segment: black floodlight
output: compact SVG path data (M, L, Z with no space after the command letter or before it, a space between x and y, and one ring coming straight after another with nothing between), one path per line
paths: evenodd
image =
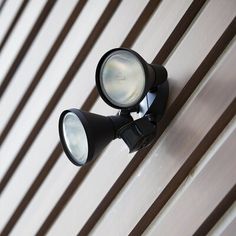
M148 64L139 54L134 51L130 49L122 48L117 48L109 51L103 55L98 64L96 72L96 84L100 95L107 104L115 108L122 109L129 109L134 110L139 104L150 90L155 89L159 83L160 84L167 79L167 71L163 66L154 64Z
M106 145L111 141L117 137L118 132L120 128L129 123L132 122L131 116L111 116L107 117L91 113L86 112L76 109L70 109L62 112L62 113L59 119L59 132L61 143L66 154L70 161L77 165L84 165L95 157L99 155Z
M149 64L137 53L129 49L121 48L117 48L109 51L102 57L98 64L96 72L96 83L100 95L106 103L113 107L120 109L119 113L115 116L109 116L107 117L75 109L70 109L62 112L59 121L59 129L60 139L64 150L69 159L76 165L83 165L98 156L109 142L116 138L122 138L129 148L130 152L136 151L150 144L155 136L157 123L163 115L166 107L168 97L169 89L167 78L167 70L161 65ZM136 111L140 115L139 119L133 120L131 113Z

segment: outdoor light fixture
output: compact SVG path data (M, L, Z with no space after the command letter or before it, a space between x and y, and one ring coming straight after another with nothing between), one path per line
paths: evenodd
M129 148L130 152L136 151L150 144L155 136L157 123L163 115L165 110L168 97L169 89L167 78L167 71L162 65L152 64L148 64L139 54L132 50L124 48L117 48L109 51L103 55L98 64L96 72L96 84L100 95L107 104L120 110L117 115L107 117L75 109L71 109L63 111L59 120L59 133L61 142L64 150L69 159L76 165L83 165L98 156L109 142L117 138L122 138ZM134 120L131 116L133 112L138 112L141 118Z

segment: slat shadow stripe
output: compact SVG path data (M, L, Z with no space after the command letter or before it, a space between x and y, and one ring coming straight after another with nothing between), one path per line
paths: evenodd
M66 204L71 198L73 195L75 191L82 182L94 164L94 162L89 163L91 164L85 166L80 169L72 181L59 200L56 205L42 225L37 234L38 235L45 235L45 234L50 228ZM158 6L161 1L160 0L156 0L154 1L150 1L145 8L125 39L121 46L122 47L131 47L134 42L144 27L151 16ZM89 96L89 98L87 101L90 101L90 108L87 106L82 106L81 110L90 110L92 106L96 101L98 97L98 93L96 88L95 86ZM60 154L55 158L58 160ZM92 97L93 97L93 99L89 99ZM58 144L60 147L59 143Z
M111 0L101 17L100 17L98 22L92 31L70 67L59 85L56 90L56 91L42 113L39 118L35 125L16 156L13 162L7 171L2 180L0 184L0 193L2 192L15 171L18 167L25 155L36 138L38 134L44 125L59 101L80 67L83 63L92 49L96 41L99 37L107 24L112 15L113 11L117 8L121 1L119 0Z
M218 205L213 211L202 224L193 235L194 236L196 236L207 235L217 222L226 212L233 204L235 202L236 196L236 185L234 185L234 186L229 192Z
M234 100L214 125L198 146L193 152L188 159L180 169L162 192L157 198L144 215L139 221L129 235L137 235L137 232L143 233L156 216L161 210L184 180L188 175L197 163L208 149L209 147L216 139L233 117L236 111L236 100ZM201 234L204 235L206 234Z
M65 24L59 35L41 65L34 76L30 84L17 106L9 120L3 130L0 136L0 144L1 146L7 136L11 130L11 129L18 118L21 112L25 106L30 97L33 93L38 84L42 78L45 72L53 59L63 42L65 38L69 32L75 21L81 12L83 8L87 2L87 0L82 0L77 3L77 4L71 15Z
M134 228L130 233L130 235L134 235L138 232L144 232L145 230L176 190L194 166L208 149L220 133L225 127L235 114L236 110L236 103L235 98L234 100L224 113L218 120L201 142L175 176L166 187L139 221ZM192 89L197 87L197 86L209 70L214 64L217 59L222 53L227 46L233 38L235 34L235 18L227 28L221 37L198 68L175 101L170 108L170 112L167 112L163 120L160 124L160 134L158 134L158 138L163 133L164 129L173 118L174 116L187 100L189 94ZM136 158L143 158L138 156Z
M78 234L79 235L86 235L90 232L114 199L131 176L138 167L150 150L152 146L141 150L136 154L116 181L106 195L92 214ZM194 19L202 8L206 1L194 1L187 10L163 46L153 61L152 63L163 64L177 44L183 35L190 26ZM197 85L194 87L193 85L184 98L182 103L178 104L178 109L173 109L176 105L170 106L166 114L173 114L167 121L167 115L162 119L158 128L159 131L155 140L154 143L156 142L174 117L187 99L191 94ZM183 97L183 93L180 93L179 98ZM200 83L200 81L197 82Z
M17 13L14 18L10 25L10 26L7 31L1 43L0 44L0 54L4 46L7 41L7 40L12 32L16 24L24 10L27 5L29 1L30 0L24 0L22 4L18 10Z
M36 21L35 25L34 26L27 37L22 46L10 68L7 73L3 81L0 86L0 99L9 84L13 78L14 75L31 45L48 16L53 7L57 1L58 0L48 0L45 5L39 16Z
M1 4L0 5L0 14L2 10L7 1L8 0L3 0Z

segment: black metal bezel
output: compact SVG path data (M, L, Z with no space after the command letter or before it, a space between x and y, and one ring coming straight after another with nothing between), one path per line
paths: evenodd
M77 166L82 166L89 162L93 157L95 149L95 145L93 141L93 139L89 126L88 122L81 111L77 109L69 109L62 112L59 119L59 133L61 144L66 155L71 162ZM63 119L66 114L68 113L71 112L75 114L80 120L84 127L85 132L87 137L88 149L88 155L85 163L80 163L75 161L75 159L69 150L67 146L64 138L63 129Z
M142 101L146 94L149 89L149 84L147 81L149 74L148 63L136 52L130 49L126 48L116 48L110 50L103 55L98 63L96 70L96 75L95 73L96 81L96 85L99 93L103 100L109 105L114 108L119 109L125 110L125 109L129 110L131 109L132 110L137 107L140 102ZM104 62L110 54L116 51L120 51L122 50L127 51L134 55L136 57L143 67L144 72L145 76L145 87L143 91L143 93L139 100L138 99L137 103L131 106L127 107L122 107L112 103L103 92L101 87L100 80L100 70Z

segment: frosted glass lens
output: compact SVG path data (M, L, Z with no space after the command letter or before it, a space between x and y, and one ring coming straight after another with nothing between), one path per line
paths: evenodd
M145 85L145 73L142 65L136 56L130 52L122 50L113 53L106 59L101 68L100 75L100 80L101 88L104 94L111 103L120 107L129 107L135 105L142 96L144 91Z
M87 136L85 132L84 128L80 120L74 113L70 112L69 112L64 116L63 123L63 131L64 139L68 149L73 157L74 161L80 164L85 164L88 157L88 147Z

